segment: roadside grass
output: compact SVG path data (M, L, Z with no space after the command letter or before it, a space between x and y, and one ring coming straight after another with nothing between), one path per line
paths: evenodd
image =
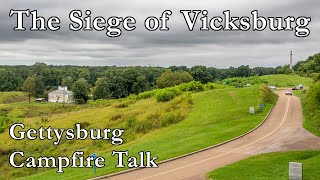
M295 151L293 152L280 152L264 154L255 156L223 167L213 171L207 176L212 179L219 180L249 179L252 180L256 179L271 180L278 180L289 179L289 173L288 175L289 167L289 162L299 162L303 163L303 180L314 180L319 179L320 175L320 163L320 151Z
M301 84L306 87L307 87L311 84L313 80L310 78L303 77L296 75L295 75L277 74L275 75L268 75L260 76L260 80L261 79L268 82L268 84L273 85L279 87L288 87L297 86L300 84Z
M317 118L315 114L312 113L316 113L315 111L311 110L310 109L307 104L307 94L308 90L304 89L304 90L293 91L294 95L298 96L300 99L302 103L303 122L303 127L310 132L315 135L319 137L320 137L320 133L319 128L320 130L319 118ZM314 105L309 103L309 107L311 105L315 106ZM314 112L311 112L312 111Z
M25 93L21 92L17 92L13 91L14 92L0 92L0 104L6 104L20 102L24 102L28 101L28 98Z
M116 109L112 106L101 109L81 110L75 114L69 113L57 115L50 120L45 126L52 125L52 127L68 127L77 122L87 121L91 124L88 127L97 127L101 128L108 127L124 127L125 131L125 143L120 146L111 146L109 142L100 142L98 146L95 141L85 140L80 143L75 141L62 141L60 145L55 147L49 143L42 142L38 143L28 142L28 146L33 147L45 146L47 150L39 151L30 151L24 146L19 146L15 149L25 150L25 156L31 156L47 155L54 156L61 155L62 151L64 155L71 156L73 152L79 150L84 151L86 156L92 153L96 153L106 159L106 166L97 170L96 175L91 168L66 168L64 174L56 174L56 168L48 171L37 170L37 174L29 176L25 176L21 179L83 179L108 174L119 171L122 171L128 168L115 168L117 161L117 157L111 157L111 150L129 150L129 155L137 156L139 151L151 151L152 156L157 156L159 161L178 156L225 141L240 135L250 130L259 124L265 117L272 105L266 104L265 109L259 113L254 115L248 114L249 106L258 106L259 86L253 86L249 88L229 88L200 92L191 94L192 102L192 108L180 107L185 112L189 112L184 119L175 124L165 127L157 128L145 133L132 132L132 128L126 127L126 124L118 120L114 121L110 120L112 113L123 113L125 118L128 115L120 109L127 109L128 113L139 113L140 110L156 117L164 113L153 113L165 109L170 110L175 113L172 107L179 107L179 103L172 105L179 97L167 102L158 102L153 98L139 101L124 108ZM26 173L27 169L18 170L7 167L10 171L9 177L15 176L16 177ZM1 134L0 138L4 138L7 147L13 147L14 142L5 135ZM30 123L27 127L34 126L35 119L29 119L25 121Z

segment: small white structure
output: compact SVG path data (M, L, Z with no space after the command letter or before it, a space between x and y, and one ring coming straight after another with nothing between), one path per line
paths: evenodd
M68 90L67 87L63 87L59 86L58 89L58 90L53 91L48 94L48 100L49 102L66 103L70 103L74 102L73 93L73 92Z

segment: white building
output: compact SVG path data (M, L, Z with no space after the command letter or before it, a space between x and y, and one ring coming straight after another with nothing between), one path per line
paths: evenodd
M68 90L67 87L63 87L59 86L58 89L58 90L53 91L48 94L48 101L51 102L67 103L71 103L74 102L73 93L73 92Z

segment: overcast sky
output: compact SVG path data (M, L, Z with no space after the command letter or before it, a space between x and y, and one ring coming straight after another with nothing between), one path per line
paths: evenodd
M319 14L320 0L267 0L263 1L235 0L221 1L169 0L161 0L157 1L143 0L110 1L92 0L67 1L63 0L48 1L40 0L17 1L13 0L7 1L1 0L0 13L1 17L0 24L0 65L14 65L18 64L29 65L39 62L44 62L48 64L61 65L69 64L76 65L104 65L133 66L137 65L146 66L159 66L184 65L188 66L199 65L213 66L220 68L244 65L270 67L287 64L289 60L289 53L292 49L294 62L305 59L309 56L319 52L320 28L320 21ZM208 10L208 17L223 16L223 10L230 10L232 16L251 16L250 12L257 9L260 16L278 16L283 17L292 16L296 17L303 16L311 17L312 21L308 26L311 33L307 38L299 38L294 35L294 31L272 32L267 30L262 32L242 31L233 32L213 31L204 32L199 30L201 24L199 18L194 31L190 32L180 11L182 9L193 9ZM69 22L69 12L75 9L84 11L88 9L92 11L92 17L101 16L108 18L112 16L134 16L137 22L135 31L124 31L120 37L112 38L106 36L106 31L70 31L68 26ZM16 24L16 16L9 17L10 9L23 9L38 10L38 15L48 18L52 16L57 16L61 19L60 31L33 32L29 31L31 17L27 18L24 24L28 31L12 31ZM160 17L161 13L168 9L173 13L168 22L169 31L147 31L142 23L149 16Z

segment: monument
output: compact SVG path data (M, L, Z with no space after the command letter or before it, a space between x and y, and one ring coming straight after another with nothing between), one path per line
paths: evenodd
M302 180L303 178L302 167L302 163L293 162L289 162L289 180Z

